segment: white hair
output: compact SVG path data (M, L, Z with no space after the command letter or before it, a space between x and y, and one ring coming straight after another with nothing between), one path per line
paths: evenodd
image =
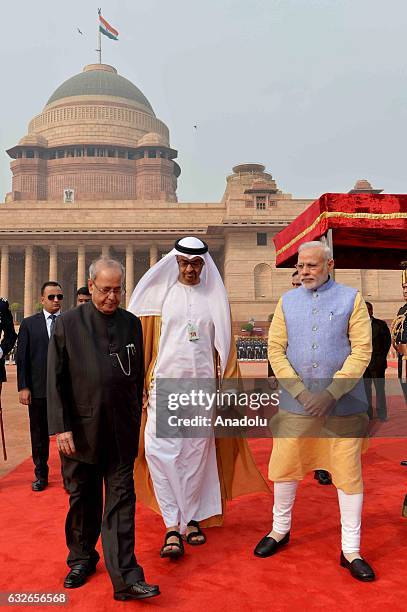
M124 281L125 274L125 270L122 264L117 260L108 257L102 256L92 261L92 262L89 268L89 278L93 281L95 281L97 274L101 269L106 268L116 268L120 270L122 282Z
M333 258L333 256L331 250L328 245L324 242L320 241L309 241L309 242L302 243L298 249L298 253L299 253L307 249L313 248L317 248L322 249L325 260L327 261Z

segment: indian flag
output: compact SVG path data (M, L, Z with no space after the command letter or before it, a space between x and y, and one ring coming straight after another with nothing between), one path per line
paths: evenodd
M102 16L100 10L99 13L99 31L106 36L113 40L118 40L118 35L119 35L118 31L111 26Z

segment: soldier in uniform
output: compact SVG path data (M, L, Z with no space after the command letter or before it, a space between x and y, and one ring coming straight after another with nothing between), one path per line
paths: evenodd
M5 358L8 353L12 350L15 344L17 336L14 327L13 317L9 307L8 301L4 298L0 297L0 338L2 337L0 344L0 402L1 400L1 393L2 383L6 381Z
M255 360L259 360L260 358L260 354L261 346L260 341L256 340L254 342L254 358Z
M406 303L398 310L397 316L392 323L391 328L392 343L398 354L398 376L405 400L407 405L407 262L402 262L403 271L402 272L402 287L403 297ZM401 461L401 465L407 466L407 460Z
M392 343L398 354L398 375L406 403L407 403L407 262L403 262L402 285L403 297L406 303L398 310L397 316L392 323L391 329Z
M244 355L244 344L241 338L240 340L240 337L237 343L237 352L238 358L239 360L243 359Z
M262 346L262 354L261 358L264 360L267 360L268 356L267 351L267 345L266 341L263 341Z

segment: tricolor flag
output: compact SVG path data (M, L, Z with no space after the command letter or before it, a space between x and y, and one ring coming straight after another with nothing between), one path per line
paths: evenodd
M116 40L118 40L118 35L119 35L118 31L111 26L102 16L101 14L101 10L99 10L99 31L103 34L111 39Z

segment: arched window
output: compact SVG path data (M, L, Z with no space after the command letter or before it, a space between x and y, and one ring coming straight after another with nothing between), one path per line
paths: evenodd
M257 265L254 269L254 280L255 298L271 298L271 293L272 289L271 284L271 267L264 263L262 263Z

